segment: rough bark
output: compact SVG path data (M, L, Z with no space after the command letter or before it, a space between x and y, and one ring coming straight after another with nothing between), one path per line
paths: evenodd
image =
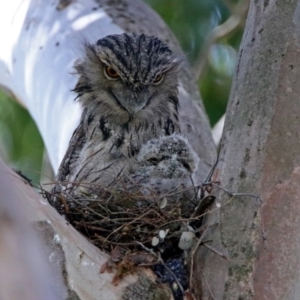
M228 253L229 262L208 250L202 248L198 253L198 258L202 263L198 265L198 273L202 279L202 287L203 299L298 299L300 287L299 264L300 260L299 237L300 190L299 186L300 172L300 140L299 136L300 120L300 86L298 80L300 73L299 45L300 1L260 1L252 0L243 40L240 49L239 59L226 116L225 126L221 146L219 163L216 171L218 175L216 179L224 187L232 192L258 194L262 200L244 196L235 197L229 201L230 196L223 192L218 194L222 207L207 218L207 223L215 224L205 239L213 241L210 245L224 254Z

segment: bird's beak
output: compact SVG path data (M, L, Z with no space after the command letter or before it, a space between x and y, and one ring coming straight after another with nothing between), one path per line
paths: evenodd
M130 105L127 106L126 109L133 117L139 112L145 108L149 103L151 98L148 94L144 94L144 95L141 93L135 96L130 102L129 100Z

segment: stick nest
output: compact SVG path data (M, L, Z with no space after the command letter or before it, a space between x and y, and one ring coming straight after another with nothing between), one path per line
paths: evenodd
M85 183L70 183L64 184L60 183L60 187L49 199L51 203L60 213L65 215L72 225L78 230L88 237L91 242L106 252L111 253L112 249L117 246L125 247L129 249L134 249L138 248L138 243L142 243L148 247L162 247L163 252L168 249L174 251L174 243L178 244L179 236L183 226L199 223L200 216L192 216L199 204L199 188L192 186L188 188L181 185L162 195L150 190L145 193L145 189L137 187L129 191L122 187L104 187L97 184Z
M197 239L204 234L201 224L203 215L214 199L211 193L211 184L204 183L200 186L194 187L192 180L189 187L185 184L181 184L165 192L161 189L156 191L141 185L129 186L124 181L114 186L105 187L98 184L84 183L57 182L52 190L52 194L48 194L48 200L75 228L86 236L94 244L101 249L110 254L110 258L101 268L100 272L109 272L116 268L112 283L117 284L125 276L133 272L136 266L149 266L163 283L168 283L172 291L175 300L181 300L188 293L188 289L191 285L193 256L187 255L200 242L196 243ZM193 236L189 239L184 239L188 236Z

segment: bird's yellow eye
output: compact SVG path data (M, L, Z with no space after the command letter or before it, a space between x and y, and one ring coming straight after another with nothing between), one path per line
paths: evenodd
M111 67L110 66L106 66L105 69L105 74L106 74L108 78L115 79L119 78L119 75L117 71Z
M153 82L153 84L157 84L156 85L161 83L163 79L164 76L163 73L161 73L157 75Z

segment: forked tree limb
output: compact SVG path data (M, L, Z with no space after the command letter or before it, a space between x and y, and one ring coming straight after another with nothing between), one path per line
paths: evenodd
M217 299L297 299L299 295L299 262L300 192L299 188L300 172L300 142L299 133L300 123L299 86L300 66L299 50L300 1L258 1L252 0L239 55L239 58L227 111L221 146L217 180L226 189L235 192L258 194L262 201L247 197L237 197L226 204L228 197L225 192L218 195L221 206L220 210L208 216L206 222L216 224L207 236L211 246L222 253L228 253L229 261L224 260L204 247L198 253L198 264L197 272L202 272L203 279L201 293L204 299L211 299L211 294Z

